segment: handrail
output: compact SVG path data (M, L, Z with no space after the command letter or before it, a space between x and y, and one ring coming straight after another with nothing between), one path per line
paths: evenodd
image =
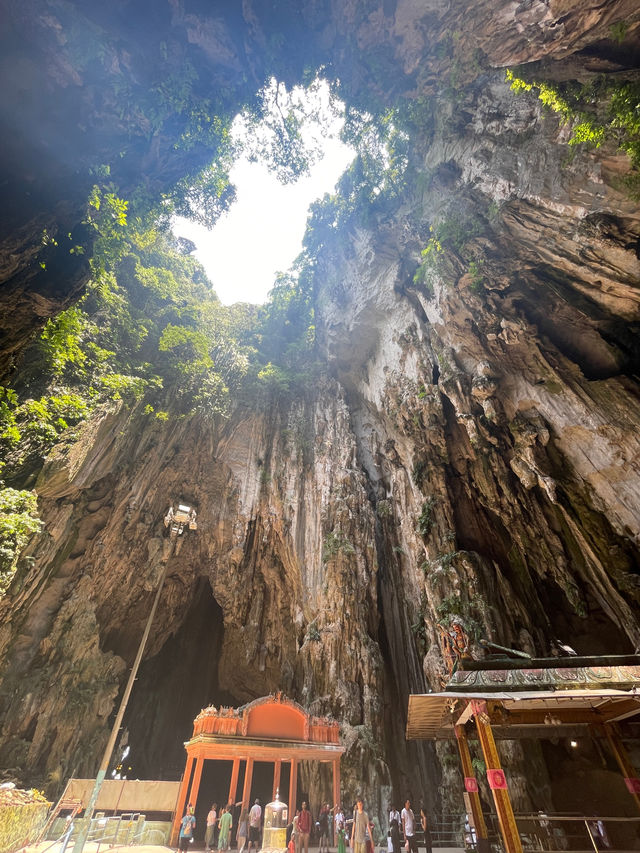
M609 835L608 824L640 824L640 817L596 815L587 815L579 813L554 813L538 812L514 815L525 850L550 851L569 849L587 849L596 853L606 849L609 853L613 853L617 849ZM533 825L530 832L526 832L522 825L528 823ZM495 815L490 815L491 820L495 821ZM578 825L573 831L571 824ZM629 844L623 844L623 850ZM624 836L618 839L624 841Z

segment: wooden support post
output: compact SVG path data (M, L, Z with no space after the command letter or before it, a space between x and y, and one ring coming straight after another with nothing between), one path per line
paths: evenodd
M194 755L188 755L176 805L176 809L171 832L170 841L170 845L174 847L177 845L178 834L181 820L184 814L187 799L187 795L194 759Z
M340 804L340 758L333 759L333 806L335 807ZM337 845L337 838L335 822L335 811L333 811L333 830L332 835L334 839L334 845Z
M248 809L250 806L251 786L252 782L253 766L254 758L247 758L246 761L245 777L244 781L242 803L242 808Z
M237 794L237 787L239 775L239 770L240 758L234 758L233 761L231 778L229 792L228 803L236 804Z
M486 700L472 700L472 708L480 742L487 770L487 779L493 795L506 853L522 853L522 846L509 795L505 775L501 766L487 711Z
M618 728L615 724L605 724L603 727L609 744L623 775L626 786L630 794L633 798L640 811L640 780L637 773L621 740Z
M280 785L281 767L281 759L276 759L274 763L274 776L273 785L272 800L275 800L276 794L278 793Z
M296 758L292 758L291 761L290 780L289 789L289 819L292 820L295 815L297 795L297 766L298 762Z
M455 733L457 740L461 761L464 778L465 788L471 805L472 817L476 834L478 840L489 838L480 800L478 784L473 767L465 730L463 726L455 726ZM486 847L486 845L479 845L479 847Z

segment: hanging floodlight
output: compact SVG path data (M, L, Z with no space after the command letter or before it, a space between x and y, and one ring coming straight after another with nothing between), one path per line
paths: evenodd
M196 520L197 514L196 510L192 505L185 503L179 502L175 505L171 503L164 518L164 526L169 529L170 537L181 536L186 526L191 531L197 530L197 524Z

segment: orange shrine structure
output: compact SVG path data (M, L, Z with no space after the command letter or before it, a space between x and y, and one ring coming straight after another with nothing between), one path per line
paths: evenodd
M290 763L289 786L289 816L294 815L296 806L298 765L301 760L331 763L333 771L333 803L340 801L340 759L345 750L339 740L339 723L328 718L311 716L297 703L279 694L261 698L239 708L223 708L207 707L195 718L192 737L185 745L187 756L185 771L180 787L171 836L171 844L175 846L180 825L187 803L196 804L205 761L232 761L230 788L227 802L236 803L241 761L246 763L242 796L243 808L248 808L251 801L251 789L254 761L274 762L273 799L280 784L282 762Z

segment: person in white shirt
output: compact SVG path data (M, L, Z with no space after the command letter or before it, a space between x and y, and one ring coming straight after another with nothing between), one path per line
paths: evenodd
M342 808L339 804L336 804L334 811L335 840L336 845L337 843L338 833L341 826L344 826L345 819L344 818L344 814Z
M256 851L260 848L260 830L262 811L259 799L256 799L249 813L249 839L247 849L247 853L250 851L253 844Z
M397 821L399 828L401 825L401 817L400 813L394 805L392 805L389 814L389 824L391 824L391 821L395 819Z
M415 819L414 814L411 808L411 803L409 799L407 799L401 814L403 834L405 842L408 842L409 853L418 853L418 848L415 836Z
M217 803L213 803L206 820L205 847L205 853L210 853L211 850L215 848L216 844L216 837L215 839L217 823Z

